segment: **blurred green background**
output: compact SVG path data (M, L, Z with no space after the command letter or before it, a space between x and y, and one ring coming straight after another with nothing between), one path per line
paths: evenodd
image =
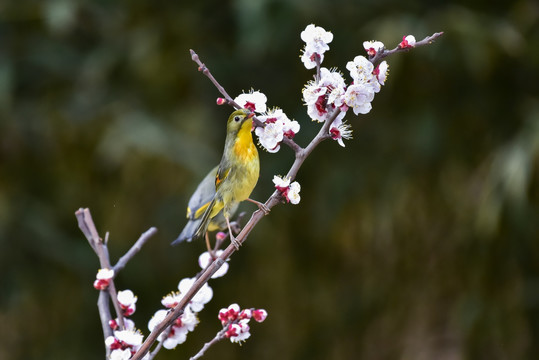
M228 276L210 282L216 295L200 315L201 324L176 351L162 351L157 359L186 359L219 331L218 310L232 303L269 310L267 322L252 325L252 337L243 346L222 342L209 350L206 359L536 359L539 353L539 90L539 5L533 0L493 3L489 1L321 1L247 0L223 1L170 1L20 0L0 3L0 359L103 359L104 347L96 305L98 293L91 285L100 264L77 226L74 210L89 206L101 235L110 232L110 251L114 263L149 226L160 230L117 278L118 289L132 289L139 298L133 319L146 335L148 318L160 307L161 297L176 288L178 281L198 272L197 257L205 248L202 242L168 247L183 227L186 202L200 179L219 161L224 141L224 123L232 108L214 105L218 92L191 61L188 50L194 48L233 97L251 87L265 92L270 106L278 106L302 124L296 141L304 147L320 126L307 118L300 91L313 74L300 63L300 32L312 22L335 34L323 64L346 72L345 63L363 52L362 41L376 39L393 48L408 33L419 39L438 31L446 33L436 44L389 58L391 76L367 116L347 116L355 135L343 149L331 140L322 144L305 163L297 178L302 185L302 203L277 207L254 229L246 245L232 259ZM273 192L272 175L287 173L293 153L285 147L276 155L261 151L261 177L252 197L263 201ZM253 204L242 204L243 211L254 211Z

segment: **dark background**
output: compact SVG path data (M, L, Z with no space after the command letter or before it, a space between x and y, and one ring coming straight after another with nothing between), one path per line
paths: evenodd
M162 351L157 359L187 359L219 330L217 311L236 301L242 306L265 308L270 313L265 323L252 325L252 337L241 347L225 340L209 350L206 359L533 359L539 354L539 172L539 102L538 98L539 40L539 5L531 0L504 2L478 1L321 1L248 0L226 1L2 1L0 4L0 359L103 359L104 346L96 305L98 293L91 285L100 264L77 226L74 210L89 206L101 235L110 232L110 251L114 263L146 229L155 225L160 231L117 277L118 289L132 289L139 298L133 319L146 336L148 319L160 306L161 297L176 288L178 281L198 272L197 257L205 248L202 242L168 247L184 225L185 206L196 184L219 161L224 141L224 123L232 108L214 105L218 92L190 60L189 49L193 47L233 97L251 87L267 94L269 106L279 106L303 126L295 140L304 147L321 125L308 120L300 91L313 74L300 63L301 31L312 22L335 34L323 65L342 69L348 79L345 63L363 52L362 41L376 39L393 48L408 33L419 39L438 31L446 32L435 44L391 57L389 79L367 116L348 115L355 137L342 148L332 141L325 142L309 157L297 177L302 186L300 205L278 206L255 228L245 246L232 259L228 276L210 283L216 295L200 315L201 324L176 351ZM261 151L261 177L252 197L263 201L273 192L272 175L286 173L294 157L286 146L277 155ZM252 212L255 206L246 202L241 209Z

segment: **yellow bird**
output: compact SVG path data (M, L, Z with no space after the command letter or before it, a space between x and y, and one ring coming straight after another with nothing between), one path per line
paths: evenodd
M258 152L252 138L252 118L254 114L245 109L241 109L233 112L230 116L227 123L227 132L223 155L215 179L215 195L206 207L201 207L197 212L203 212L200 223L194 233L194 237L200 237L207 232L210 220L214 218L222 211L227 225L232 243L238 248L239 244L233 235L230 225L230 218L234 206L245 199L254 203L265 212L269 211L265 205L249 198L257 182L259 175L259 159Z
M205 210L215 195L216 191L215 186L215 180L219 166L215 166L204 178L197 187L189 200L187 210L187 217L188 221L179 236L172 242L172 246L178 244L184 241L190 242L194 237L195 232L199 226L202 220L202 216ZM212 231L223 230L227 228L226 221L221 210L210 222L208 226L208 231ZM231 216L234 214L238 206L237 202L231 209ZM209 244L209 239L206 236L208 250L212 250Z

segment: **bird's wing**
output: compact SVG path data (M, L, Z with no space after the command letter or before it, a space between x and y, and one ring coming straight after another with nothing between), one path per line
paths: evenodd
M230 168L227 168L219 167L219 169L216 175L215 182L215 187L216 191L217 191L224 180L226 179L230 172Z

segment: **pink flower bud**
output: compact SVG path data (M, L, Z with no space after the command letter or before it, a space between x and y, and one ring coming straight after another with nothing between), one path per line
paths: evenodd
M262 322L266 319L267 315L268 315L266 310L262 309L256 309L258 310L254 310L252 313L253 318L258 322Z
M226 103L226 99L220 97L216 99L216 104L219 105L224 105Z

